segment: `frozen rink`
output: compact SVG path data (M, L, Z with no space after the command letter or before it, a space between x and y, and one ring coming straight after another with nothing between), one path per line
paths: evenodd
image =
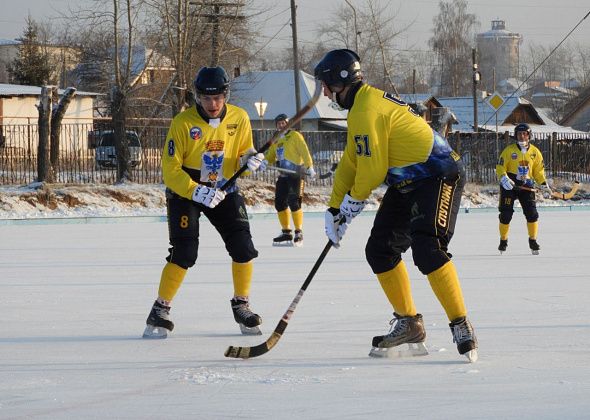
M250 223L260 256L255 261L251 301L253 309L263 317L263 336L247 337L240 335L229 306L232 290L229 258L218 235L206 221L202 224L201 245L197 266L190 270L173 305L172 317L177 327L168 340L141 340L146 317L155 297L167 247L167 224L139 218L108 223L0 225L0 291L3 323L0 335L0 419L293 419L587 419L590 411L590 310L589 211L540 211L539 241L542 253L535 257L529 252L523 213L514 213L507 254L499 255L496 211L461 213L451 248L480 346L478 363L470 364L457 352L443 311L425 279L413 265L409 251L404 257L411 275L415 302L427 325L429 356L407 359L375 359L367 357L372 336L387 333L392 311L364 258L364 246L374 215L360 215L349 229L340 249L332 249L303 297L282 339L268 354L249 360L226 359L223 354L228 345L256 345L267 339L299 289L327 241L323 233L323 214L306 214L304 248L272 248L271 239L280 230L275 215L256 215Z

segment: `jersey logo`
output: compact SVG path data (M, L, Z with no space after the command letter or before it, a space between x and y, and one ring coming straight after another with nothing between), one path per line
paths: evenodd
M211 140L207 142L205 147L207 151L213 152L214 151L223 151L224 149L224 141L222 140Z
M238 124L228 124L227 127L227 132L229 136L234 136L236 132Z
M206 153L202 155L203 162L203 166L201 172L201 180L205 182L210 182L214 183L218 181L219 177L219 171L223 163L224 156L222 152L220 155L214 154L210 154Z
M189 132L189 135L192 139L197 141L201 139L202 137L202 129L201 131L200 127L192 127Z
M511 159L514 160L516 160L518 157L516 153L512 153L511 155Z

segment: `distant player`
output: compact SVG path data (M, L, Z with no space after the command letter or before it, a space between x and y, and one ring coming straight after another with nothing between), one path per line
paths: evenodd
M273 239L273 245L290 245L301 246L303 242L303 217L302 202L305 184L302 173L308 178L313 179L316 175L313 165L313 161L304 138L298 131L289 130L269 148L266 154L266 158L269 163L274 164L278 167L295 172L279 172L275 190L275 207L282 230L278 237ZM275 120L277 130L283 130L287 125L288 119L286 114L278 114ZM293 235L290 225L290 218L292 217L295 230Z
M434 292L446 312L454 341L460 354L465 354L471 362L477 359L477 342L472 325L468 319L457 272L447 249L453 234L464 181L458 156L443 138L435 132L407 104L396 97L363 82L359 56L351 50L341 49L328 52L315 68L315 77L323 82L324 94L338 106L348 110L348 135L344 153L334 175L334 185L325 218L325 228L328 238L338 247L348 225L361 212L370 193L386 179L389 186L375 217L372 230L365 249L366 258L394 310L393 326L389 334L373 337L371 356L393 355L401 344L409 344L409 355L428 354L424 345L426 334L422 315L417 312L412 296L409 276L401 256L411 246L414 263L427 277Z
M249 306L249 298L253 267L252 260L259 255L253 244L244 200L235 183L224 191L219 188L246 162L249 170L253 172L259 169L265 157L253 149L252 132L249 117L243 109L226 103L229 92L229 79L223 67L203 67L198 73L194 82L196 105L180 113L173 119L167 135L162 157L162 170L166 191L170 249L161 276L158 296L147 318L144 338L164 338L175 327L169 316L172 301L181 285L188 269L195 264L198 255L200 217L204 214L221 236L232 261L233 295L231 306L235 320L244 334L260 334L258 327L262 321L260 316L252 312ZM200 272L201 278L207 278L209 268L204 267ZM202 305L207 299L202 299L194 304Z
M515 126L514 133L517 142L509 145L501 152L496 168L496 173L501 186L499 200L499 222L500 242L498 249L501 253L506 251L508 243L509 224L514 212L514 200L519 199L526 220L529 239L529 246L534 256L539 253L540 247L537 242L538 222L538 212L536 207L534 187L535 183L546 189L551 195L551 191L546 179L542 153L538 148L530 143L532 131L528 124L522 123Z

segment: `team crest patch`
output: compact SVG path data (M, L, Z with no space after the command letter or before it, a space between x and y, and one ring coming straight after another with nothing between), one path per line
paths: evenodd
M227 127L227 132L229 136L234 136L236 132L237 126L239 125L235 124L228 124Z
M198 127L192 127L190 130L189 134L192 139L195 140L200 140L202 136L202 130Z
M514 160L516 160L518 157L516 153L512 153L511 155L511 159Z

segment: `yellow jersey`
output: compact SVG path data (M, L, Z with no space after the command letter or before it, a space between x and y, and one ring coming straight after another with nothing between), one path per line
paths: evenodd
M356 93L353 104L347 115L348 126L347 143L341 160L335 172L333 190L329 203L330 207L339 208L345 194L349 193L354 199L365 200L372 191L387 179L389 184L399 188L409 185L418 180L438 175L451 167L456 170L459 157L450 147L445 139L432 130L425 120L418 115L409 105L390 94L363 83Z
M313 161L306 143L302 135L298 131L291 130L272 144L266 153L265 158L271 164L275 163L279 167L292 170L298 170L302 165L306 168L313 167Z
M528 179L533 179L536 183L540 185L546 182L543 158L541 151L535 146L529 143L528 148L524 153L517 144L513 143L505 148L500 155L496 168L496 174L499 181L505 173L512 179L524 182Z
M167 187L180 196L191 199L194 190L199 182L220 188L240 167L240 157L254 151L251 125L247 113L241 108L227 103L220 120L210 120L201 116L195 105L178 114L171 123L164 146L162 156L162 170L164 182Z

